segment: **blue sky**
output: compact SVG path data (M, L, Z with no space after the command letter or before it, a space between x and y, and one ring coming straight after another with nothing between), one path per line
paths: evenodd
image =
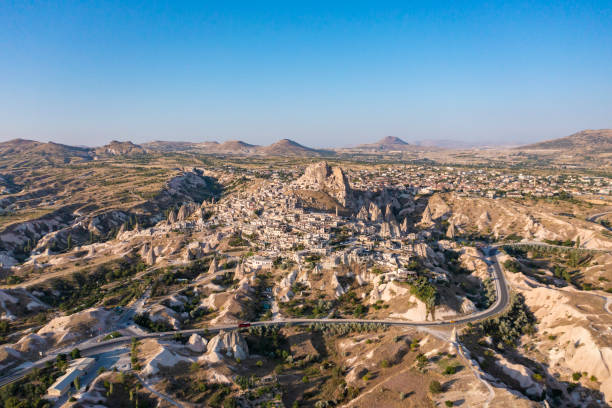
M612 1L488 1L351 2L330 1L228 2L182 1L0 1L0 141L18 137L85 145L100 145L114 139L131 141L170 140L200 141L237 139L264 145L285 137L313 147L353 145L392 135L408 140L449 139L480 143L518 143L564 136L585 128L612 128Z

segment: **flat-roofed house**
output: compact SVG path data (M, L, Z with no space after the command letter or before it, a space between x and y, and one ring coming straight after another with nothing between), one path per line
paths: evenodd
M57 398L66 394L71 388L74 382L75 378L82 377L88 374L95 364L95 358L84 357L86 358L80 358L72 361L65 374L60 377L51 385L47 391L47 395L52 398Z

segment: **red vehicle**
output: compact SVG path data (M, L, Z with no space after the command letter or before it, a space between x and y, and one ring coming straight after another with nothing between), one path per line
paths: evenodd
M251 323L249 322L242 322L238 324L238 327L241 328L246 327L250 327L251 325Z

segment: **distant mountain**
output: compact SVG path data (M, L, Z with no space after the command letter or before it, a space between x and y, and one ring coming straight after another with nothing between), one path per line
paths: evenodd
M392 136L388 136L376 142L368 144L362 144L345 150L349 150L368 151L373 152L375 151L379 152L402 151L413 150L415 146L397 137Z
M249 144L242 141L236 140L231 140L218 144L216 150L221 153L232 154L249 154L254 152L260 147L258 146Z
M14 139L6 142L0 143L0 163L14 165L51 164L58 164L92 160L91 149L87 148L69 146L52 142L44 143L30 140L20 139Z
M144 148L129 141L123 142L116 141L112 141L105 146L99 147L94 150L96 155L129 156L139 154L144 154L147 152Z
M388 136L374 143L368 144L364 144L356 146L355 149L362 150L369 150L388 151L407 150L411 145L403 140L397 137L392 136Z
M375 143L376 145L381 146L392 148L395 148L403 146L407 146L410 144L397 137L392 136L388 136L384 138Z
M238 140L225 141L221 143L213 141L213 142L190 143L186 142L153 142L142 145L148 150L164 152L177 151L192 151L204 154L221 155L250 155L273 156L319 156L333 154L329 151L313 149L302 145L294 141L287 139L283 139L268 146L262 146L254 145Z
M309 148L289 139L283 139L268 146L257 148L257 154L261 155L278 156L316 156L333 154L330 151L320 150Z
M599 130L585 130L578 132L566 137L545 141L515 148L521 150L565 150L573 152L592 152L603 153L612 152L612 129L601 129Z

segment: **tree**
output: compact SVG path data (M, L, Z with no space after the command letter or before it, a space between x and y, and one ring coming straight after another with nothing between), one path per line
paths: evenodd
M70 250L72 247L72 238L71 234L68 234L67 239L67 250Z
M429 389L432 394L438 394L442 392L443 390L443 388L440 382L436 380L432 380L429 386Z
M77 375L77 377L75 377L74 381L73 381L75 389L78 390L81 388L80 385L80 379Z
M73 359L77 359L81 357L81 353L79 349L78 348L74 348L70 353L71 358Z

